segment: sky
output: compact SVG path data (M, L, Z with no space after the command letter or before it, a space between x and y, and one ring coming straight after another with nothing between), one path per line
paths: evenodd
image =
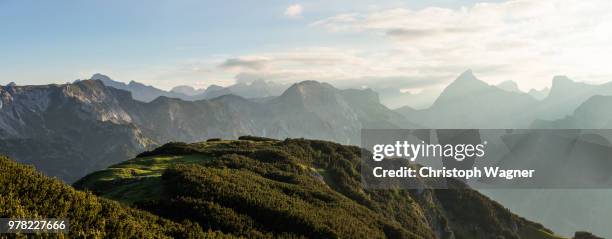
M549 86L554 75L566 75L574 80L595 83L606 82L612 80L612 69L609 58L612 54L612 1L604 0L583 1L579 0L517 0L484 2L471 0L385 1L344 0L286 1L267 1L117 0L95 1L64 0L48 1L24 0L0 0L0 85L15 81L18 85L60 83L89 78L94 73L103 73L118 81L128 82L132 80L166 89L179 85L189 85L200 88L213 84L230 85L237 81L260 79L288 83L305 80L318 80L351 87L383 85L411 92L443 87L468 68L478 77L492 85L512 79L524 90Z

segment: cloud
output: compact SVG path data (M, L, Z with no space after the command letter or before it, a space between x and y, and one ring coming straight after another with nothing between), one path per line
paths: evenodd
M376 89L385 88L409 88L420 89L433 87L438 88L444 83L449 81L466 69L461 65L451 69L444 69L428 63L417 63L407 60L403 57L397 57L392 54L357 50L349 48L309 47L283 51L261 53L257 55L231 57L218 67L223 70L235 74L236 81L259 79L271 80L283 83L290 83L307 80L313 80L329 82L341 88L358 88L364 86ZM260 67L263 63L264 67Z
M457 27L450 27L452 28L430 29L406 28L400 28L390 29L386 31L386 35L395 39L404 40L404 41L417 40L427 38L431 38L435 37L437 38L446 37L453 34L466 34L478 32L477 30L465 28Z
M308 47L282 51L270 52L264 52L254 55L233 57L226 60L219 67L220 69L238 74L243 73L248 73L264 79L292 82L304 80L309 80L332 81L360 77L369 73L375 74L383 74L383 72L369 68L376 65L370 62L366 56L361 56L359 52L349 49L318 47Z
M328 30L333 31L340 31L359 30L354 24L361 20L361 15L356 13L344 13L324 19L316 21L310 24L311 27L322 27Z
M263 69L266 65L266 63L271 59L269 59L265 57L241 57L237 58L231 58L224 61L220 66L221 68L230 69L240 69L259 70Z
M284 15L287 17L292 18L297 18L302 16L303 8L304 7L300 4L294 4L289 6L285 9Z
M491 3L478 3L470 7L452 8L428 7L422 9L394 8L370 11L343 13L313 22L309 26L323 29L336 34L341 33L364 34L380 38L390 48L394 48L394 55L408 62L414 62L413 66L420 72L429 67L438 68L453 68L462 67L480 69L497 69L480 74L481 78L492 78L496 81L514 80L528 87L543 87L550 83L550 78L556 74L568 74L578 78L592 77L594 71L603 74L597 79L587 79L593 81L607 81L612 75L612 69L605 66L607 61L605 55L612 54L612 47L606 39L612 39L612 2L605 0L584 1L578 0L557 0L551 1L529 0L510 0L510 1Z
M410 91L442 87L467 69L472 69L478 78L493 84L508 80L516 81L522 89L548 87L553 76L563 74L577 80L599 82L612 81L612 71L607 60L612 53L612 4L609 0L580 1L576 0L511 0L506 2L480 3L468 7L454 8L429 7L420 9L400 8L375 9L356 12L339 13L310 23L308 33L322 34L315 43L288 42L272 51L257 51L245 54L226 55L179 63L177 67L163 70L152 77L155 71L145 70L141 77L146 84L155 79L169 87L177 83L195 85L207 85L211 83L227 85L237 80L260 79L288 82L307 80L327 81L341 87L357 87L368 84L373 88L406 89ZM301 5L287 7L287 16L300 16L302 11Z

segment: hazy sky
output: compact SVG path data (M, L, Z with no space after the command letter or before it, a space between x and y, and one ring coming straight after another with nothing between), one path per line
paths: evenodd
M202 87L212 84L228 85L235 81L259 78L287 82L312 79L347 84L367 85L383 82L402 88L417 90L430 87L440 87L470 67L479 78L492 83L514 79L523 90L547 86L554 75L562 74L579 81L600 82L612 80L610 61L612 54L612 1L554 0L550 1L530 0L499 1L484 3L477 1L358 1L354 0L338 1L185 1L170 0L112 1L70 1L0 0L0 83L35 84L61 83L89 77L98 71L120 81L134 80L166 89L183 84Z

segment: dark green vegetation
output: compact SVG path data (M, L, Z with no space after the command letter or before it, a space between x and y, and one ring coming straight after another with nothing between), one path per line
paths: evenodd
M179 223L164 219L149 213L127 207L111 200L99 198L89 193L81 192L55 179L50 179L40 174L30 167L21 165L6 158L0 156L0 218L68 218L70 223L70 232L68 236L72 238L218 238L228 237L218 232L203 232L199 226L188 221ZM12 235L19 238L26 237L26 235ZM37 235L42 237L53 236L51 235Z
M338 238L542 238L556 238L551 232L540 225L521 218L484 196L458 183L454 189L442 190L368 190L363 188L360 179L360 148L322 141L298 139L280 141L257 137L243 137L236 141L218 140L192 144L170 143L152 151L143 153L136 158L92 174L75 183L75 187L92 191L99 195L125 203L177 222L190 221L207 230L219 230L225 233L252 238L281 237Z

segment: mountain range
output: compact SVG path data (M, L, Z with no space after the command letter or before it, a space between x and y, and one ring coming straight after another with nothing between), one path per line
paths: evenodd
M84 81L73 84L37 86L18 86L12 85L0 87L1 104L0 109L0 153L16 158L19 162L35 165L40 171L52 176L57 176L68 181L77 179L85 173L108 165L135 154L155 145L133 122L130 116L121 106L119 101L123 98L130 98L129 93L105 87L98 81Z
M612 197L612 190L608 189L542 189L538 190L483 190L482 192L500 202L504 205L523 216L541 222L563 234L568 234L578 227L584 230L595 232L607 238L612 237L612 231L609 226L609 217L612 207L609 202ZM612 115L610 111L612 107L612 96L596 95L589 98L571 113L564 117L556 120L536 120L530 128L547 129L593 129L588 131L598 133L597 129L603 129L607 130L599 134L599 140L602 145L609 145L612 140L609 135L612 124ZM555 160L563 160L571 156L579 158L574 161L574 165L565 169L557 166L564 164L552 162L545 165L553 170L565 170L570 169L569 174L577 174L586 167L594 168L584 171L583 176L596 177L609 172L609 153L604 155L604 160L597 162L586 162L591 157L581 157L575 154L575 150L580 148L580 144L573 142L571 147L565 148L563 152L573 152L563 154ZM598 151L591 148L588 152L592 154ZM568 177L575 180L579 176Z
M547 96L542 98L535 90L530 93L520 92L514 83L506 82L499 85L490 85L474 76L473 72L469 70L460 75L457 79L447 86L429 108L417 110L407 106L396 109L395 111L402 114L411 121L428 128L491 128L495 129L512 128L525 128L536 127L539 120L554 120L566 117L573 113L580 105L594 97L602 95L612 95L612 82L598 85L594 85L573 81L564 76L557 76L553 78L552 85Z
M612 95L612 84L594 85L573 82L566 77L555 77L549 95L540 101L528 94L516 90L512 83L504 83L502 89L479 80L468 70L444 89L431 107L419 110L403 107L393 111L380 103L379 95L371 89L338 89L329 84L310 81L296 83L277 96L247 98L233 94L221 94L214 98L199 100L185 100L180 98L192 97L177 91L166 92L135 82L123 84L100 74L93 75L93 80L85 80L63 85L19 86L12 84L0 87L0 151L20 161L36 165L44 172L68 181L76 180L86 173L134 156L143 150L171 141L195 142L212 138L235 138L241 135L256 135L274 138L301 137L330 140L347 144L359 144L361 128L517 128L544 127L541 122L570 117L557 123L567 127L606 127L609 117L605 113L604 98L595 95ZM210 95L214 92L228 92L235 89L267 89L265 81L256 81L249 85L241 83L228 87L212 86L196 95ZM255 90L249 96L265 96ZM40 163L39 155L44 155L49 159ZM64 166L68 160L74 168ZM569 116L576 109L576 116Z
M430 108L420 110L404 107L396 110L411 121L429 128L480 128L503 129L507 128L542 129L609 129L612 124L612 116L609 112L612 107L612 82L597 85L575 82L564 76L554 77L550 91L546 97L539 99L531 94L516 91L509 88L489 85L477 79L471 72L467 71L447 87ZM581 190L517 190L483 190L485 194L500 202L515 212L528 218L539 221L563 234L568 234L578 227L595 232L606 237L612 237L612 232L608 225L610 208L609 201L612 196L610 190L599 189ZM562 164L548 163L545 167L553 171L559 169L551 168ZM588 167L596 165L582 165Z
M193 101L206 99L210 99L229 94L237 95L246 98L265 98L279 95L290 86L258 79L248 82L238 82L232 85L225 87L215 85L211 85L205 89L196 89L190 86L183 85L175 87L169 91L165 91L154 87L137 82L131 81L127 84L114 80L107 76L96 72L89 80L100 80L107 86L131 92L134 99L140 101L149 102L161 96L172 98L176 98L188 101Z
M414 110L405 106L396 110L403 114L412 121L430 128L514 128L532 122L535 116L529 112L530 107L536 104L537 100L525 93L504 90L479 80L468 70L462 74L454 81L446 87L435 101L431 107L421 110Z
M73 182L90 173L131 158L142 152L172 141L197 142L213 138L234 139L242 135L254 135L280 139L299 137L329 140L345 144L359 145L361 128L609 128L612 116L607 113L612 106L612 83L597 85L575 82L566 77L554 77L549 94L542 98L530 93L518 92L514 84L489 85L475 77L471 71L466 71L443 90L430 107L422 109L407 107L391 110L380 102L380 96L371 89L338 89L329 84L312 81L300 82L287 87L284 91L256 91L257 93L238 95L233 93L241 87L228 87L212 86L202 91L180 88L165 92L136 82L124 84L99 75L94 75L95 80L84 80L62 85L20 86L13 84L0 87L0 154L5 154L22 163L33 165L40 171L68 182ZM606 221L605 214L594 217L585 210L577 210L583 207L605 208L609 194L605 192L579 192L571 191L550 194L568 201L558 204L547 203L552 199L537 194L518 191L514 194L500 193L489 195L522 215L526 215L566 234L576 230L588 220ZM264 83L241 83L243 89L267 89ZM536 208L526 206L513 198L517 194L524 195ZM608 227L598 226L590 229L606 236L612 235ZM559 215L549 213L563 211L570 208L572 217L565 217L562 222ZM598 200L592 201L576 200L584 196Z
M412 125L401 115L388 109L379 103L377 94L370 90L339 90L328 84L310 81L294 84L279 96L266 99L252 100L230 94L207 100L188 101L162 96L148 102L134 100L130 92L106 86L101 80L85 80L70 84L38 86L4 86L0 88L1 103L0 108L0 152L25 163L32 164L50 176L57 176L69 182L73 181L92 171L129 158L146 149L171 141L195 142L211 138L236 138L241 135L258 135L276 138L301 137L332 140L349 144L359 144L361 128L383 127L392 128Z

